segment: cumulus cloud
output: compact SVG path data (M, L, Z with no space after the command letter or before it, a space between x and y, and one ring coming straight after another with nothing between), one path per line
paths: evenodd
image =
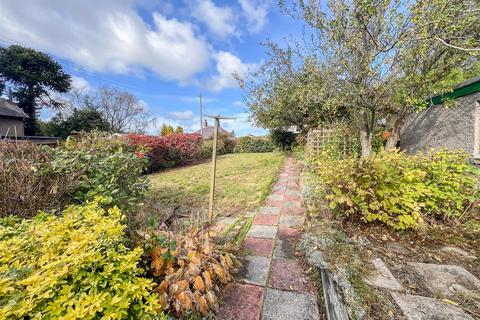
M253 125L249 119L249 113L239 113L232 116L236 119L232 120L222 120L221 125L225 130L230 131L234 131L237 136L243 136L249 134L257 135L258 136L267 134L266 130L261 128L255 127Z
M250 32L259 32L264 27L267 22L268 8L269 10L270 2L267 0L238 0L243 11L243 14L247 20L248 28Z
M233 75L237 74L242 77L257 66L254 64L244 63L236 56L229 52L221 51L215 54L216 66L217 74L215 75L209 80L207 85L210 90L215 91L220 91L226 88L234 88L238 87L238 83Z
M223 39L229 36L236 34L236 26L235 28L236 19L231 8L229 7L218 6L210 0L197 0L192 3L191 7L192 11L192 17L206 25L210 32L219 37Z
M168 113L168 114L171 119L178 120L189 120L194 118L194 115L192 111L188 110L184 111L177 111Z
M89 91L92 89L89 82L85 79L81 77L77 76L71 76L71 88L76 91L80 93L84 93Z
M136 10L134 0L117 1L113 0L86 0L78 1L48 0L40 1L16 0L1 0L0 5L0 38L14 39L22 44L42 50L71 61L89 70L104 72L129 73L141 71L145 69L151 70L163 79L188 82L207 67L211 54L210 46L196 34L194 28L190 23L168 18L156 11L152 15L152 24L146 23Z

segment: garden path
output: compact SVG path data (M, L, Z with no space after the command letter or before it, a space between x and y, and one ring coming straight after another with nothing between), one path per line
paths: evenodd
M294 159L287 158L278 180L273 187L265 204L254 217L252 226L248 232L242 246L243 250L246 254L240 258L242 266L238 276L238 283L228 285L222 292L222 304L218 313L219 318L227 320L258 320L307 319L312 320L319 319L316 290L314 282L304 271L300 259L296 256L295 245L301 234L301 228L304 223L305 210L301 198L299 182L300 178L300 172Z

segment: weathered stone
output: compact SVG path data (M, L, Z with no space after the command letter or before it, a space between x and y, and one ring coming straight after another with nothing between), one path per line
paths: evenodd
M367 283L373 286L384 289L393 290L399 291L403 289L401 285L398 282L393 275L380 258L376 258L371 261L375 268L374 272L366 277L365 280Z
M465 251L459 248L452 246L446 246L441 249L442 252L453 253L460 256L473 260L477 259L477 257L473 255L472 255Z
M281 209L277 207L269 207L263 206L265 207L261 207L259 211L262 214L280 214Z
M294 228L288 227L279 227L279 239L282 240L297 240L299 237L300 239L301 234L300 230Z
M270 278L268 284L268 286L272 288L298 292L313 293L315 292L315 287L311 279L302 272L302 269L298 262L294 260L284 259L273 259L270 274Z
M274 243L273 239L250 238L245 238L242 248L246 251L247 251L249 255L256 256L263 256L267 257L271 256Z
M408 295L392 292L391 294L395 301L398 305L407 319L410 320L472 320L474 319L459 308L436 299L414 295Z
M254 226L255 225L268 225L270 226L277 225L279 220L279 215L269 214L257 214L253 221Z
M242 265L239 271L239 278L244 281L248 283L253 284L264 286L266 285L269 268L270 263L270 259L266 257L254 256L247 256L240 259Z
M293 241L283 240L276 240L274 249L273 254L273 258L280 258L293 259L295 258L294 251L295 253L295 248L293 243L291 242Z
M455 298L459 294L463 294L480 296L480 281L473 275L464 268L456 265L443 265L419 263L409 263L424 280L425 284L434 294L438 294L445 297Z
M273 194L269 196L268 199L271 200L277 201L281 201L283 200L283 196L281 195L280 195Z
M295 190L286 190L285 195L292 196L299 196L301 195L299 191Z
M223 320L256 320L260 318L262 303L264 296L265 288L259 286L248 284L228 284L222 292L221 297L222 303L218 311L218 317Z
M230 217L226 217L221 219L220 219L218 223L219 224L227 226L235 223L237 219L238 218Z
M267 288L265 298L262 315L262 320L315 320L320 319L318 308L315 295L311 294L300 293L284 291L275 289Z
M304 217L302 216L297 216L281 215L280 218L280 224L281 226L296 227L302 226L304 223Z
M302 206L300 201L286 201L283 203L283 207L287 209L299 208L303 207Z
M247 237L258 238L275 239L276 237L277 232L277 228L278 227L274 226L253 225L252 226L247 234Z

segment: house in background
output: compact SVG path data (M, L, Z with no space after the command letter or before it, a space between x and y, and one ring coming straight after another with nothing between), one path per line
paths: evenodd
M207 140L209 139L213 139L214 136L215 126L209 126L207 120L205 120L203 124L202 129L200 130L195 131L194 134L201 134L203 139ZM235 138L235 135L233 131L231 132L226 131L226 130L221 127L219 127L218 134L220 136L225 136L229 138Z
M420 151L427 151L432 148L437 148L462 149L471 154L474 159L480 159L480 76L455 85L452 92L431 98L432 105L424 110L410 117L402 129L400 137L400 148L408 152L413 153ZM455 107L445 107L443 103L447 99L453 99L455 103Z
M24 136L24 119L29 117L16 105L8 100L0 98L0 136L20 137Z

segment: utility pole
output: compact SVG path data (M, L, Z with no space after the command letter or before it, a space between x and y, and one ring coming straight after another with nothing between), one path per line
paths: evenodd
M200 132L203 139L203 119L202 102L202 95L201 92L199 97L200 99Z
M214 192L215 188L216 170L217 146L218 135L218 131L220 126L220 119L236 119L231 117L221 117L220 115L214 116L205 115L205 117L213 118L215 122L214 129L213 145L212 156L211 179L210 183L209 206L208 211L208 215L209 223L213 223L213 214Z

